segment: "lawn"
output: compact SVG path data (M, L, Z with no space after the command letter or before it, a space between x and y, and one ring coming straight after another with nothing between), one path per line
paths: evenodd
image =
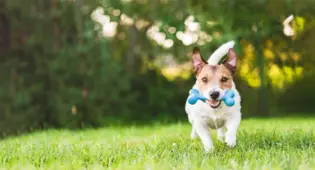
M135 127L115 127L77 131L61 130L53 130L38 132L21 136L3 139L0 143L0 169L68 169L154 169L251 169L299 169L304 170L311 169L315 169L315 118L292 118L256 119L247 119L242 121L238 134L237 148L232 149L227 147L222 143L216 140L215 131L213 134L216 149L214 153L208 154L204 153L200 140L191 141L189 137L190 131L190 125L185 123L179 123L168 125L163 125L155 124L151 126Z

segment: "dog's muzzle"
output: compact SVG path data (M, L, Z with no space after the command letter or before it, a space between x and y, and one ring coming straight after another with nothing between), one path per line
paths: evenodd
M208 103L211 108L218 108L220 106L221 102L221 100L218 100L219 96L220 96L220 92L216 91L212 92L208 95L210 95L210 100L209 98Z

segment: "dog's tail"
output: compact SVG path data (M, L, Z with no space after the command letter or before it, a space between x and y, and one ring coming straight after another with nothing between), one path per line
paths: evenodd
M234 41L230 41L222 45L214 52L212 54L209 58L207 62L208 62L209 65L214 65L218 64L218 63L221 59L221 58L227 54L229 49L234 47L235 43Z

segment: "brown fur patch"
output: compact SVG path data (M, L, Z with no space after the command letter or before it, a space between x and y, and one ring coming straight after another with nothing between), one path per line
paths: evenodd
M237 62L237 56L236 52L232 49L229 49L228 53L228 57L227 58L223 63L223 65L232 73L230 74L235 74L236 70Z
M232 82L233 78L231 73L225 66L221 65L215 65L213 66L209 65L205 65L201 70L197 77L197 85L200 90L204 90L208 89L210 85L215 84L220 85L218 86L222 89L228 89L232 88ZM225 79L226 79L226 81L222 81Z
M211 85L215 85L221 88L222 89L231 89L233 84L233 74L235 73L237 64L237 56L236 52L232 49L229 50L227 55L228 55L227 59L220 65L208 65L206 61L202 58L200 54L200 50L198 48L194 48L192 55L192 62L194 71L196 75L197 81L197 85L200 91L201 90L207 90Z
M202 57L200 54L200 52L199 47L198 49L197 47L193 49L192 55L192 59L191 59L193 67L193 70L196 75L198 75L202 69L207 63Z
M211 68L213 72L216 72L217 68L217 66L215 65L210 65Z

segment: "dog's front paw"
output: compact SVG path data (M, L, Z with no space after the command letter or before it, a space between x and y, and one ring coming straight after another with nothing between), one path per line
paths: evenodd
M204 150L207 154L208 153L214 152L215 148L213 144L211 143L204 143Z
M195 139L199 136L194 132L191 132L190 137L193 141Z
M226 137L225 142L229 147L235 147L236 145L236 138L234 137Z
M214 152L215 149L212 145L212 147L205 147L207 146L204 147L205 153L210 153Z

